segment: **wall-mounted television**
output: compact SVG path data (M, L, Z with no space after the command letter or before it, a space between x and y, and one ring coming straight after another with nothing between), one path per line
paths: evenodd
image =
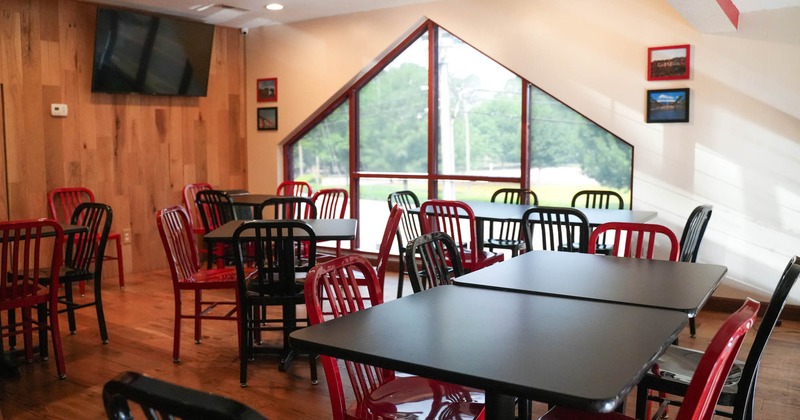
M95 39L92 92L117 93L134 93L155 95L206 96L214 31L214 25L167 17L143 14L118 9L98 8Z

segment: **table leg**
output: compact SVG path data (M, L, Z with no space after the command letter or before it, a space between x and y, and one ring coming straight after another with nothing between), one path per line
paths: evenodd
M485 397L485 419L489 420L514 419L515 398L511 396L492 392L486 392Z

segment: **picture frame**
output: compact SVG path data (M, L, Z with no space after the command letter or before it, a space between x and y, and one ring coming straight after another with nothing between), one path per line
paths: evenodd
M676 88L670 89L647 90L646 123L666 123L689 122L690 102L690 88Z
M263 131L278 130L278 107L263 107L257 109L257 127L259 131Z
M679 45L656 47L648 48L648 72L647 81L689 79L690 75L690 57L691 48L689 44Z
M277 91L278 85L277 78L265 78L257 80L257 102L275 102L278 98Z

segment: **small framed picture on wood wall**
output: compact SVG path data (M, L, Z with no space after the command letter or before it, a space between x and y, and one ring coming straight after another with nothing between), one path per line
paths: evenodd
M266 130L278 130L278 107L265 107L263 108L257 108L257 127L259 131Z
M277 93L277 78L267 78L263 79L257 79L257 102L274 102L278 100Z

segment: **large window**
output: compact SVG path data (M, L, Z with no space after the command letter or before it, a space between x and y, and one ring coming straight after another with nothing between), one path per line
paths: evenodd
M343 186L352 192L355 215L360 219L358 249L376 252L388 215L387 194L399 190L413 190L421 199L439 198L489 201L493 192L502 187L529 187L537 193L541 205L569 205L573 194L581 189L612 189L621 192L630 206L633 147L473 48L461 39L428 20L377 64L330 102L341 105L321 109L308 120L313 122L284 144L288 160L288 177L309 181L315 189L330 186ZM356 167L350 167L349 162L357 162Z

